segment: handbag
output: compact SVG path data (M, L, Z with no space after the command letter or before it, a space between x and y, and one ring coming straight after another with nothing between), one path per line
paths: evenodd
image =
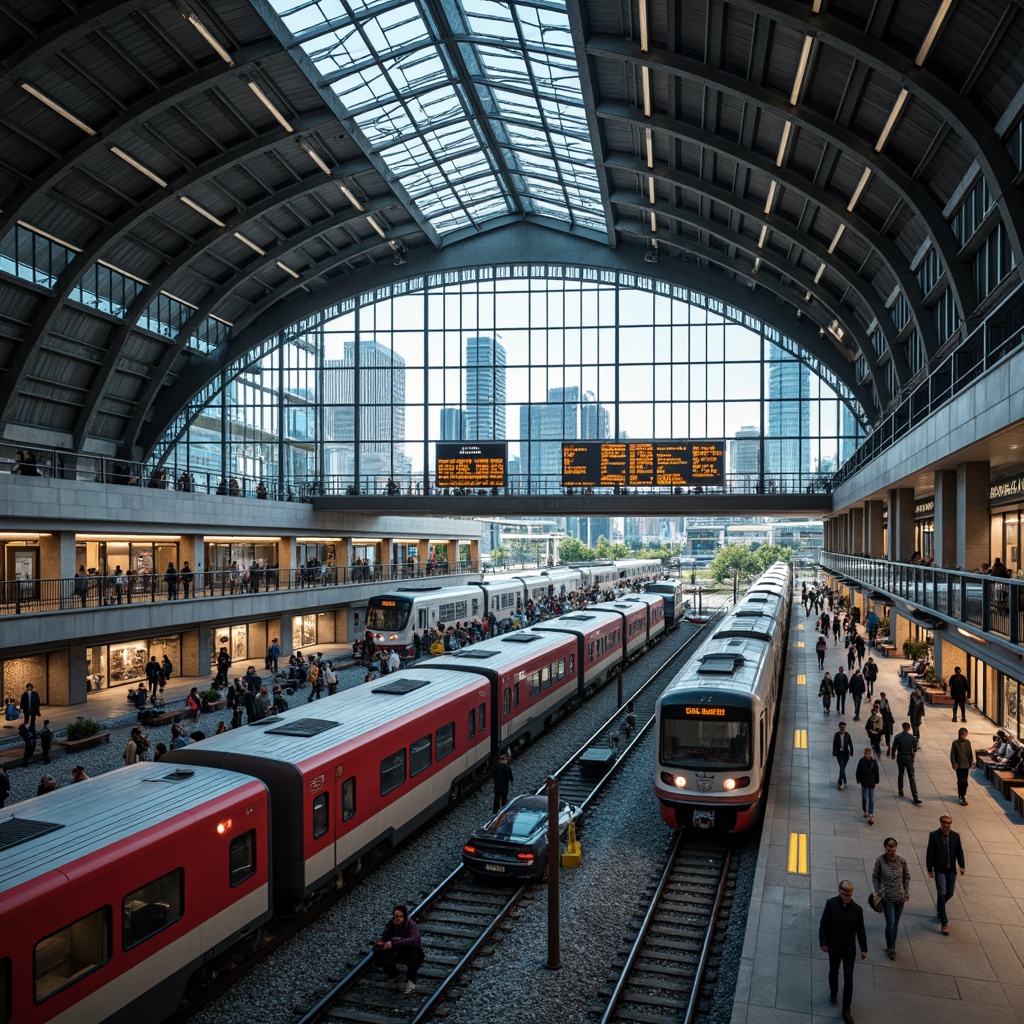
M874 911L880 913L883 911L883 899L876 893L872 892L868 898L869 907Z

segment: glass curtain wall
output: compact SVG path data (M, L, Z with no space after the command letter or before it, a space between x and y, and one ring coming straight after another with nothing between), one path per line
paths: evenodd
M486 268L426 278L360 297L267 341L219 388L208 389L157 447L157 460L175 473L185 468L237 481L249 495L261 481L273 497L304 497L316 493L428 493L433 489L434 443L444 440L508 441L509 489L523 493L561 492L561 442L582 439L725 439L728 490L804 491L821 487L863 436L860 408L822 365L797 359L797 345L757 319L696 292L616 275L544 268Z

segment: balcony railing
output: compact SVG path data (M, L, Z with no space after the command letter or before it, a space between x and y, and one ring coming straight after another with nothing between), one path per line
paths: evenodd
M252 596L285 590L433 579L445 576L481 572L480 562L460 561L450 565L446 562L339 567L320 566L289 570L261 568L257 571L218 569L195 573L187 594L188 599L211 597ZM103 608L186 599L186 591L179 578L172 597L172 586L164 574L108 576L92 575L67 579L26 579L0 582L0 615Z
M885 598L901 599L926 612L932 612L982 632L992 633L1018 645L1024 632L1024 579L1001 578L978 573L907 563L892 562L836 553L823 553L820 564L828 570L848 578L857 585L881 592Z

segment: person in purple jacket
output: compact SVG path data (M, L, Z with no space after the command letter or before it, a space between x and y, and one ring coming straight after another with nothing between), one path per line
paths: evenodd
M410 918L406 906L394 906L392 919L385 926L380 940L374 943L373 963L384 971L393 989L397 991L401 989L401 981L397 968L398 963L405 962L407 969L407 982L402 995L415 996L418 972L424 958L419 930L415 922Z

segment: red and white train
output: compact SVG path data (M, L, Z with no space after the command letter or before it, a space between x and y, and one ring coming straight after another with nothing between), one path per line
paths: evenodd
M0 811L0 920L4 921L5 949L0 955L0 1021L159 1021L176 1009L191 979L267 921L276 899L294 903L346 878L361 862L408 837L490 770L499 752L532 739L609 678L625 659L661 636L665 631L664 602L659 595L643 595L549 620L537 628L515 631L171 752L159 763L136 764Z

